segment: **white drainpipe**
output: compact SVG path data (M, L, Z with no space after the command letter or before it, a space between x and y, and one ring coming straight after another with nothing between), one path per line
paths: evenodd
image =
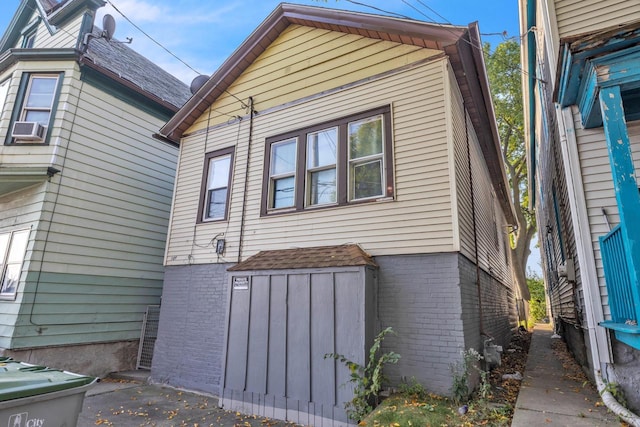
M566 182L569 195L570 210L576 242L576 249L580 267L585 310L590 344L590 349L597 387L606 406L630 425L640 427L640 417L619 404L610 392L605 390L606 386L602 377L602 372L611 361L611 352L606 330L598 325L604 318L592 243L581 172L578 154L577 143L571 107L562 109L556 105L556 113L558 122Z

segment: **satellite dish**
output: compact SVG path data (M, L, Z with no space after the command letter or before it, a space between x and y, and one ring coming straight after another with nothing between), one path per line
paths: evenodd
M192 80L190 87L190 91L192 95L196 93L208 80L210 76L204 75L199 75Z
M103 18L103 36L109 41L111 40L115 32L116 27L116 23L115 20L112 15L108 14L106 14Z

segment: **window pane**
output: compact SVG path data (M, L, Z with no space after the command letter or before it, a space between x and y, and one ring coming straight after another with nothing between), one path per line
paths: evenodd
M5 233L7 234L0 234L0 275L1 273L1 267L3 263L5 260L4 258L7 251L8 245L9 243L10 233Z
M7 259L7 263L22 263L25 253L28 241L29 230L22 231L13 233Z
M382 116L377 116L371 118L349 123L349 133L350 159L355 159L363 157L383 153Z
M49 111L35 111L31 110L26 112L24 119L24 121L33 122L37 122L41 124L46 127L48 125L50 113Z
M25 104L27 108L50 108L52 103L54 93L57 81L57 78L34 77L31 81L31 85L29 95Z
M273 186L273 208L277 208L290 207L294 205L294 191L295 177L286 177L288 178L275 179Z
M2 113L8 91L8 90L10 79L8 79L0 83L0 114Z
M296 158L296 139L274 144L271 147L271 175L277 175L295 172Z
M332 203L336 203L336 169L330 169L311 173L310 192L310 205Z
M358 164L352 164L350 173L351 181L351 191L352 199L359 199L383 195L382 188L382 162L378 160L376 161Z
M307 167L310 168L332 165L336 163L337 130L338 129L334 128L308 134L307 139Z
M228 186L229 179L230 163L231 158L229 156L222 158L215 158L210 160L209 169L208 183L207 188L212 189L224 187Z
M16 291L21 271L22 264L13 264L7 266L4 279L3 280L1 290L0 292L3 294L14 294Z
M208 219L219 218L224 218L226 211L227 192L228 188L220 188L222 189L209 190L208 195L208 200L207 213L206 215Z

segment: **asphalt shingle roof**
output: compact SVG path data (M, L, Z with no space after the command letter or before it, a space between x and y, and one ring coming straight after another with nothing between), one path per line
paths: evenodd
M144 91L149 93L178 108L182 106L191 95L187 85L126 45L113 39L109 42L104 38L98 37L103 31L94 26L93 33L96 37L91 37L84 57L98 66L108 70L137 86Z
M262 251L254 255L234 266L228 269L228 271L273 270L337 267L356 266L367 266L378 267L373 258L357 245L353 244L345 244L345 245L287 249L283 250L272 250Z

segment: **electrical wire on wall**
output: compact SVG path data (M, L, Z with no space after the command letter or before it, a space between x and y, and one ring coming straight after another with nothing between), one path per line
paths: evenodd
M242 261L242 255L244 232L244 226L246 214L247 192L248 188L249 168L249 164L251 157L251 152L254 117L255 116L254 105L254 101L253 97L249 97L249 114L250 116L249 129L246 164L245 169L245 174L244 189L241 220L239 240L238 257L237 263Z

